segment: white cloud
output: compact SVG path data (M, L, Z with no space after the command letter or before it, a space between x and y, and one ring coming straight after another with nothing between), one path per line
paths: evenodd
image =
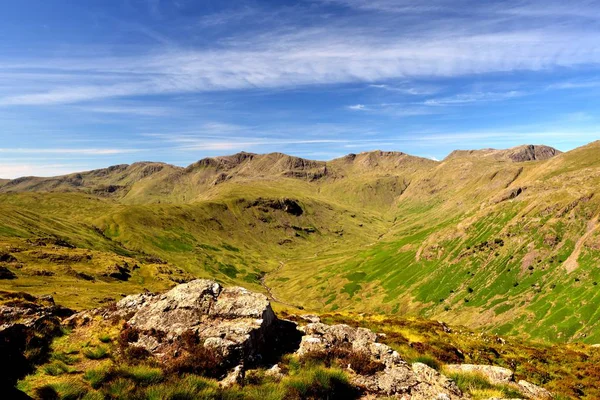
M526 95L526 93L521 91L511 91L502 93L492 92L484 92L462 93L449 97L426 100L423 104L430 106L441 106L462 105L470 103L474 103L495 101L499 101L517 98Z
M357 105L352 105L348 106L348 109L356 111L365 110L365 105L361 104L355 104Z
M89 55L67 59L36 59L6 61L0 65L2 84L0 88L0 104L5 106L79 103L94 100L118 97L257 89L276 89L303 86L362 82L376 85L387 80L454 77L476 74L519 71L537 71L550 68L600 64L600 32L596 27L570 24L551 24L541 27L526 24L515 26L481 22L466 23L462 21L434 19L422 27L412 25L404 31L391 24L373 28L368 22L357 26L341 23L283 30L268 30L259 34L231 38L219 47L185 50L161 47L154 52L130 56L94 57ZM426 94L420 88L380 87L416 94ZM23 71L34 74L35 78L24 76ZM388 1L379 4L391 4L396 2Z
M176 114L175 110L165 107L135 106L116 105L112 106L82 106L77 108L81 110L94 113L105 114L130 115L134 115L152 117L161 117Z
M368 86L376 89L380 89L392 92L396 92L404 94L412 95L416 96L431 95L439 92L440 88L432 85L418 85L420 86L404 84L406 85L398 85L376 84L372 84Z
M112 155L128 153L133 153L143 151L142 149L120 149L114 148L110 149L106 148L89 148L85 149L69 148L0 148L0 153L11 154L65 154L82 155L95 156Z
M595 88L600 87L600 80L576 80L574 81L567 81L555 83L548 86L547 88L551 90L556 89L578 89Z
M25 176L35 176L46 177L69 174L81 166L70 164L39 164L17 163L0 163L0 178L7 179L13 179Z

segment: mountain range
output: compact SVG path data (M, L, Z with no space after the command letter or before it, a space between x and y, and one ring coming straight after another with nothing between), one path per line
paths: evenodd
M267 294L277 307L324 312L355 312L375 314L416 315L494 332L552 341L600 342L600 290L600 222L600 142L562 153L548 146L527 145L505 150L458 150L439 162L398 152L376 151L350 155L330 161L313 161L278 153L266 154L239 153L231 156L206 158L184 168L162 163L144 162L49 178L28 177L0 181L0 260L6 278L0 281L0 289L25 291L38 295L52 292L57 302L76 308L93 307L145 289L161 290L196 277L210 277L225 285L238 284Z

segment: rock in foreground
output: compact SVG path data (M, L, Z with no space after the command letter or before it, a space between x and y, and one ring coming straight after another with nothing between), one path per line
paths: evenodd
M378 342L379 336L370 330L341 324L329 325L321 323L316 315L300 317L301 327L290 321L280 320L276 317L266 296L239 287L225 288L212 280L195 280L178 286L163 294L146 293L126 297L111 307L78 314L66 321L73 326L85 325L99 316L112 321L126 321L119 335L123 353L137 348L160 361L167 371L208 374L220 380L222 386L243 384L247 371L257 368L277 380L287 379L284 364L277 364L283 355L294 354L301 366L315 361L319 364L344 368L353 387L368 398L393 398L419 400L456 400L468 398L451 379L422 363L407 364L390 346ZM510 384L529 398L546 395L542 389L526 383L515 383L512 371L494 366L456 365L448 367L451 372L482 374L493 384Z
M268 338L274 335L276 318L266 296L239 287L225 288L211 280L195 280L186 284L182 284L163 294L143 294L126 297L117 303L117 313L130 316L127 320L128 325L139 332L137 340L132 341L132 345L144 348L157 357L175 357L179 350L174 344L183 334L194 335L203 346L213 350L229 364L234 366L243 363L256 363L270 350L266 348Z
M357 385L372 393L416 400L437 399L449 400L465 398L455 383L428 366L417 362L411 366L401 359L398 353L385 344L379 343L376 333L364 328L353 328L347 325L335 325L331 326L320 323L311 323L301 329L304 333L300 347L297 353L302 357L312 353L321 354L325 357L328 352L341 353L345 351L351 352L358 366L363 365L366 358L377 365L369 367L372 373L364 373L367 371L356 371L352 376L352 381ZM347 368L354 369L358 367L350 363Z

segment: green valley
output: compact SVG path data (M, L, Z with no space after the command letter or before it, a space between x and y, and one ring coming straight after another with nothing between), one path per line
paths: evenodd
M599 227L600 141L565 153L543 146L527 146L506 150L456 151L440 162L395 152L368 152L326 162L306 160L277 153L262 155L245 153L202 160L185 168L157 163L138 163L53 178L24 178L0 182L0 262L8 279L0 279L0 290L53 295L57 302L76 309L95 307L147 289L155 292L198 277L211 278L226 285L236 284L270 295L277 308L324 312L348 312L424 317L501 334L555 342L600 343L600 290L600 233Z

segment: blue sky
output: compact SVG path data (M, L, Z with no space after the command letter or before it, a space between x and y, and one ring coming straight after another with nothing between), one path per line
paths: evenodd
M369 0L230 1L224 0L52 0L0 0L0 177L9 178L26 175L47 176L145 160L187 165L203 157L247 151L260 153L278 151L323 161L349 153L376 149L395 150L442 160L452 149L503 148L525 143L548 144L564 151L600 138L600 1L589 1Z

